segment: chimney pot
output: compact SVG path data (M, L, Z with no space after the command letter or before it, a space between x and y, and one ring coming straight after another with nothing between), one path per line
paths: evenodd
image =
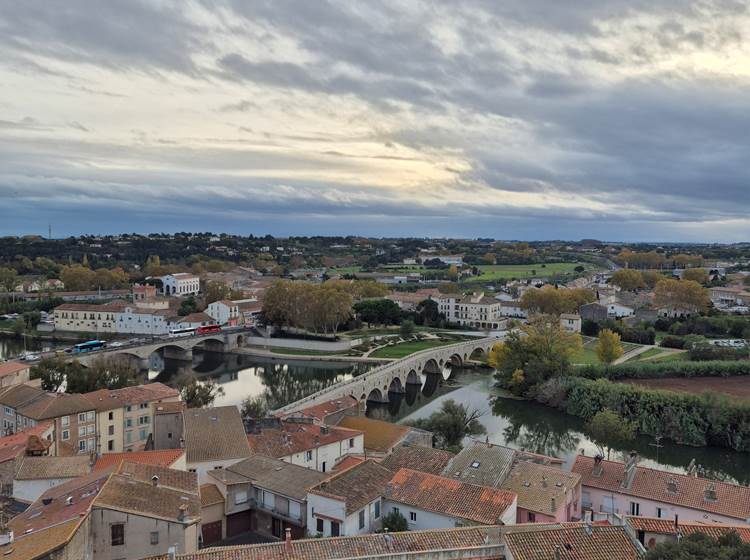
M291 533L291 528L287 527L285 531L285 545L288 551L291 547L292 538Z
M155 487L158 486L159 478L157 475L153 475L151 479L152 485L153 486Z

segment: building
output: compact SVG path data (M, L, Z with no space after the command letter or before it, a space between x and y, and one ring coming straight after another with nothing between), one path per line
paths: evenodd
M718 307L723 307L746 306L750 304L750 291L747 291L746 288L739 286L730 286L726 287L712 287L709 291L711 302Z
M732 532L736 532L743 542L750 543L750 526L746 524L728 524L699 521L687 521L679 519L664 519L649 517L638 517L630 516L626 518L628 524L635 532L640 543L648 549L665 542L673 542L694 533L702 533L714 538L718 538Z
M396 448L380 462L381 465L395 473L402 468L414 470L437 475L441 475L455 454L444 450L419 446L402 446Z
M447 465L442 474L447 477L477 485L495 488L500 487L510 472L517 455L516 451L507 447L475 442L463 448Z
M155 286L146 284L143 285L139 284L134 284L131 289L132 297L132 302L137 302L151 299L156 298L157 290Z
M621 318L633 316L635 313L634 307L632 307L616 301L607 303L607 309L608 317L615 318Z
M185 451L182 449L172 449L168 450L161 450L139 451L115 453L107 453L98 457L93 467L92 471L101 471L116 467L123 461L166 468L183 471L187 470Z
M581 519L581 476L559 468L519 460L513 467L499 488L514 492L517 496L517 523L528 523L566 522Z
M157 382L111 390L105 389L83 394L97 412L97 431L99 435L97 453L115 453L144 450L152 434L152 428L157 405L166 402L175 402L180 400L180 391L160 383Z
M409 530L443 529L471 525L506 525L515 524L517 515L516 508L517 498L514 492L475 485L423 472L402 468L393 477L387 487L383 504L386 515L396 511L406 519Z
M584 304L579 307L579 314L583 321L589 321L599 323L607 320L609 316L607 306L594 302L590 303Z
M170 402L163 402L156 405L154 409L153 439L152 444L153 449L157 450L174 449L180 449L184 447L184 429L183 412L185 408L185 403L181 401L174 401Z
M292 538L303 538L307 524L307 491L327 478L325 474L257 454L225 468L208 471L210 482L216 486L224 501L224 536L230 537L250 531L280 539L285 537L287 528L291 531Z
M449 323L475 328L490 329L496 329L501 328L507 315L503 315L503 302L495 298L486 296L482 293L476 293L465 296L458 294L446 294L435 297L439 312L444 314Z
M0 496L11 496L13 492L13 481L21 461L27 456L42 456L47 454L49 449L52 445L53 425L51 421L39 423L35 426L18 433L0 438Z
M93 333L141 334L159 335L168 334L171 328L175 328L179 319L164 301L154 300L144 300L131 303L120 301L100 304L65 303L55 308L53 314L54 325L56 330Z
M28 382L30 374L30 365L26 363L15 361L7 361L0 364L0 388Z
M167 553L170 548L181 554L197 552L200 502L195 474L152 466L124 462L115 468L88 474L48 490L25 511L6 524L12 533L11 541L0 549L4 557L12 560L47 559L76 560L80 559L101 560L119 559L134 560Z
M250 299L237 300L232 303L238 304L237 305L240 316L240 324L247 326L254 326L262 311L262 303L255 298L248 298Z
M199 483L204 484L212 481L207 476L209 471L228 467L250 456L251 452L240 413L236 406L224 406L204 409L187 409L183 412L185 449L188 471L197 473Z
M214 322L222 326L235 326L239 324L241 317L238 303L228 300L221 300L210 303L207 307L206 314L209 315L214 321Z
M435 257L439 260L444 264L448 265L463 266L463 255L439 255Z
M293 418L297 417L306 418L312 418L315 423L328 425L330 426L338 424L344 416L359 416L361 404L354 396L347 396L339 399L330 400L323 403L298 410L284 415L283 418Z
M673 519L676 514L683 520L737 524L747 524L750 517L750 487L709 480L637 466L637 458L634 454L627 463L610 461L578 455L571 470L581 476L583 509L600 512Z
M31 503L35 501L45 492L49 489L87 474L91 471L93 461L87 454L67 457L41 456L27 456L22 458L19 465L13 481L13 498L22 502Z
M247 436L250 448L253 452L300 466L324 472L328 472L343 458L349 455L360 455L364 453L364 433L358 430L314 424L312 418L301 418L289 417L285 420L275 420L270 427L264 427L259 423L251 427Z
M162 290L165 295L181 297L183 296L196 295L200 292L200 278L194 274L188 273L175 273L160 277L163 285Z
M414 432L418 437L420 432L410 427L372 419L362 416L354 416L344 415L338 425L340 427L359 431L364 434L364 447L369 457L384 457L390 453L398 446L413 440L411 437ZM419 437L420 444L431 447L432 434L424 432L429 435L425 438Z
M200 327L216 324L214 319L208 314L204 312L196 312L183 317L175 318L176 328L185 329L196 329Z
M560 315L560 325L562 329L568 332L575 333L581 333L582 319L579 314L574 314L564 313Z
M201 512L200 537L200 542L202 546L210 545L220 541L226 537L225 524L225 499L215 484L208 483L200 486Z
M501 317L516 318L525 318L528 316L528 312L521 306L520 301L514 300L500 300L500 310L499 312Z
M371 533L380 528L382 513L382 498L393 475L391 471L372 460L368 460L332 476L309 490L307 498L307 534L327 537L348 536Z
M28 385L22 384L10 386L0 391L0 406L2 407L3 431L6 436L47 421L52 421L52 445L49 452L51 455L64 456L96 451L96 413L89 401L81 395L53 393Z

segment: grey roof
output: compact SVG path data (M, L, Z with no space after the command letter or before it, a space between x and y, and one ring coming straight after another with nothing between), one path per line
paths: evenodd
M236 483L242 479L256 486L303 502L306 498L308 489L318 484L331 475L284 462L280 460L260 455L254 455L244 460L219 471L210 471L213 476L221 481L221 476Z
M251 452L240 413L236 406L225 406L205 409L188 409L183 412L186 459L188 463L233 459L239 459L250 456Z
M64 457L43 456L33 457L24 457L15 477L16 480L37 480L71 478L76 478L89 473L91 469L89 454Z
M478 442L466 447L449 462L443 472L443 476L482 486L499 487L510 472L517 452L511 448Z

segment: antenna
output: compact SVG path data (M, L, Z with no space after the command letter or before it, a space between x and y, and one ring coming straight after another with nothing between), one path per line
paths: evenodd
M52 238L52 230L51 223L49 223L48 226L48 239L51 240Z

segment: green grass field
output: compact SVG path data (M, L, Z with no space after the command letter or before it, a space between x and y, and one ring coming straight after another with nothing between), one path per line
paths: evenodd
M540 264L520 265L481 265L478 267L483 274L469 279L469 281L488 281L517 278L547 277L558 274L562 274L573 273L576 266L583 266L590 270L591 265L580 263L547 263L546 265Z
M458 340L448 340L426 339L428 340L413 341L401 343L391 346L380 348L369 356L377 358L390 358L395 359L402 358L419 351L438 347L456 343Z
M576 354L572 359L572 364L583 365L594 365L601 364L596 351L596 347L598 342L598 338L585 338L583 349ZM625 354L635 349L641 345L630 343L621 343Z

